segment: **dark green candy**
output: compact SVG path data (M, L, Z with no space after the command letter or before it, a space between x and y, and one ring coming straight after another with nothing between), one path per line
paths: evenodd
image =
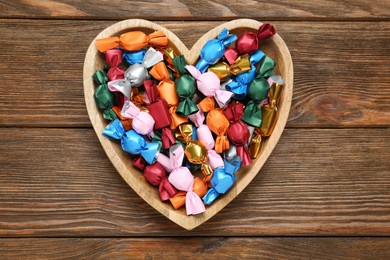
M108 82L108 78L105 72L103 71L96 71L92 76L95 82L99 85L95 91L94 97L95 99L96 104L99 108L103 110L103 117L106 119L111 120L111 121L116 119L117 117L115 113L112 109L112 107L114 103L115 98L113 93L109 90L107 83Z
M196 104L192 100L196 90L196 81L188 72L185 68L186 64L184 57L182 55L174 57L173 62L176 68L181 75L180 77L175 80L176 91L180 99L180 101L176 110L176 113L181 116L187 116L196 113L199 109Z
M246 106L244 112L244 116L243 114L242 120L248 124L256 127L260 127L262 121L262 117L261 108L259 107L259 103L266 98L269 92L270 87L267 78L273 75L274 73L273 71L276 64L274 60L266 56L263 60L261 65L258 70L255 78L250 85L248 91L248 96L251 100Z

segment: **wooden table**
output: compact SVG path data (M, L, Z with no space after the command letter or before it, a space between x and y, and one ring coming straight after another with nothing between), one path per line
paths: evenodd
M236 1L127 1L113 0L98 4L93 1L14 0L0 2L0 84L0 258L119 258L125 256L133 258L196 257L232 258L249 257L334 259L345 258L390 259L390 203L390 1L330 1L250 1L243 3ZM84 104L82 77L84 55L91 40L104 28L118 20L136 17L153 20L173 31L189 46L210 29L225 20L246 17L272 22L289 47L293 58L295 73L293 105L285 132L269 160L250 186L228 206L212 219L193 231L189 232L172 223L144 202L126 185L106 157L90 124Z

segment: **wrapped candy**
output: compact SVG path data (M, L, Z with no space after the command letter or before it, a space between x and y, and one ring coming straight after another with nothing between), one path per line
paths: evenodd
M192 215L199 214L205 211L204 205L199 195L194 192L194 177L188 168L181 166L184 158L184 151L182 145L175 145L170 148L170 163L172 170L168 178L169 182L177 189L186 192L186 209L187 215Z
M229 142L226 133L229 126L229 122L223 113L223 110L220 108L214 109L214 100L210 98L204 98L199 104L200 109L204 112L208 112L206 120L206 124L213 133L217 135L215 142L215 150L217 153L221 153L229 148Z
M125 130L120 120L116 119L104 128L103 134L108 138L117 139L121 141L121 145L123 150L131 154L136 155L140 154L145 160L148 164L152 164L156 160L159 153L160 147L159 143L151 142L147 143L143 136L140 135L133 130L125 131Z
M115 99L114 95L109 89L107 84L108 78L105 72L103 71L96 71L92 76L95 82L99 85L96 89L94 94L94 98L97 106L101 109L103 110L103 118L110 120L113 120L117 118L117 117L115 113L112 109L113 104L114 106L114 99Z
M162 145L163 149L167 149L173 144L175 143L175 139L171 131L170 126L172 122L171 114L170 116L167 103L164 99L159 98L159 94L158 93L157 88L153 80L146 80L144 83L146 93L149 100L149 104L148 106L150 115L152 116L155 121L155 126L153 127L157 130L161 130L162 132L161 136L162 140Z
M149 48L145 55L143 60L141 64L134 64L129 66L126 70L124 75L124 79L115 80L108 83L109 89L113 92L121 92L124 96L124 101L129 100L131 91L132 91L132 87L138 87L142 85L148 74L147 68L152 66L159 62L163 59L162 53L153 49L154 48Z
M198 140L191 140L186 143L185 150L185 154L188 160L191 164L200 166L202 172L206 179L209 175L213 174L212 173L212 168L208 162L208 152L205 146Z
M208 68L207 72L212 72L217 75L218 78L223 81L228 79L229 78L231 74L236 75L249 70L251 69L251 65L250 61L249 56L248 54L244 54L244 55L237 57L235 61L229 65L225 62L220 62Z
M194 78L190 75L188 71L185 67L187 65L185 61L184 56L181 55L173 58L173 63L180 75L175 81L176 88L176 92L180 99L180 102L176 110L176 113L183 116L187 116L196 113L198 110L198 108L194 101L192 100L194 97L196 89L196 82Z
M227 84L226 87L229 90L234 93L234 98L238 100L241 100L246 98L247 92L248 87L253 80L254 80L256 73L256 69L255 65L264 57L264 53L263 52L258 50L250 54L251 69L250 70L237 75L233 80L233 81Z
M201 199L207 192L208 188L205 182L201 179L197 177L195 177L193 187L193 192L196 193ZM177 209L185 205L187 192L183 191L178 191L178 192L174 197L170 198L170 201L174 208Z
M241 120L243 113L243 104L239 103L230 103L224 111L224 114L229 121L230 125L227 131L228 136L230 141L235 145L237 150L237 154L242 160L242 165L245 166L251 164L252 161L247 147L246 146L250 136L250 133L247 125L243 122Z
M169 110L172 120L170 127L172 129L176 129L179 125L184 124L188 122L188 120L186 116L179 116L177 113L177 107L175 106L171 107L170 106Z
M163 59L163 54L160 52L152 48L149 48L146 52L143 60L142 63L138 63L136 64L130 65L128 69L126 70L124 75L126 80L130 82L131 87L137 87L141 86L143 82L147 77L148 73L147 69L162 61Z
M273 75L273 70L275 66L275 62L266 55L263 59L262 63L257 71L257 75L250 85L248 92L248 96L251 100L247 103L242 120L248 124L257 127L261 126L262 119L262 115L260 105L261 101L267 98L268 93L270 87L267 78Z
M213 170L218 166L215 166L222 162L222 159L220 155L214 150L213 149L215 145L214 139L210 130L208 126L204 124L205 119L204 114L202 110L199 110L197 113L189 116L189 119L196 125L197 129L196 131L197 133L198 140L203 144L207 151L207 156L208 162L207 160L208 166L209 164L212 170ZM202 171L205 175L204 181L209 182L211 178L211 176L210 171Z
M256 34L252 32L248 32L238 37L236 44L236 48L238 52L242 54L245 53L249 53L254 51L258 49L261 41L266 39L274 35L276 32L273 26L267 23L265 23L260 26L258 30L257 34Z
M207 72L203 74L193 66L187 65L185 67L189 72L196 80L196 83L199 91L208 97L214 97L220 107L225 107L230 100L234 93L225 90L221 90L220 79L212 72Z
M201 50L200 55L200 61L196 64L196 68L203 73L207 70L208 66L214 64L224 55L225 49L230 45L237 39L237 35L229 35L229 32L225 27L218 36L218 39L211 39L205 44Z
M111 50L107 50L105 54L106 58L106 62L109 67L110 67L107 73L108 78L110 81L124 78L124 70L118 67L121 65L122 61L122 51L118 49L113 49Z
M149 74L154 78L159 81L160 81L157 87L159 94L160 98L164 99L168 103L168 107L177 106L179 101L175 88L175 83L170 79L170 75L166 66L164 62L158 62L149 72Z
M107 50L114 49L120 47L125 50L130 51L136 51L141 49L149 45L156 48L165 48L168 44L168 39L162 31L156 31L148 35L140 31L131 31L126 33L121 34L120 37L110 37L96 40L96 45L97 49L101 52L106 52Z
M164 201L168 200L173 197L177 194L177 191L168 180L166 176L166 173L163 167L160 163L156 162L151 165L146 166L144 170L144 176L147 180L148 182L154 186L159 187L159 192L161 200Z
M260 152L261 148L262 141L262 137L260 132L258 128L255 129L249 144L248 148L251 158L255 159L256 158L257 158Z
M175 136L176 140L184 144L185 144L191 140L197 140L196 129L193 125L189 123L185 123L177 127L176 131L175 132Z
M121 113L123 117L133 119L132 122L132 127L138 134L145 135L152 137L153 135L153 130L155 122L152 116L148 113L140 110L134 103L130 101L126 101L122 109Z
M113 106L112 109L115 113L118 118L121 122L126 132L127 131L132 129L132 123L133 119L129 118L127 118L123 117L121 113L122 109L117 106Z
M133 51L123 51L122 57L124 58L129 65L137 64L142 62L144 58L146 51L145 49L139 49L141 50Z
M225 159L223 164L215 169L212 177L211 182L212 187L211 187L203 198L204 204L208 205L212 204L221 194L224 194L232 187L236 180L236 176L235 173L239 168L241 164L241 159L237 155L230 160Z
M269 103L262 107L262 113L263 119L259 131L262 136L270 136L275 126L277 121L278 113L277 107L279 98L281 93L281 91L284 85L283 79L279 75L275 75L268 78L268 82L270 86L269 97Z

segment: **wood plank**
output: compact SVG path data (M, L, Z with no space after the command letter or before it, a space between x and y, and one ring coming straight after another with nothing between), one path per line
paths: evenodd
M221 259L333 259L387 259L390 254L390 238L348 238L343 237L337 238L299 238L295 237L277 238L273 237L265 238L240 238L228 237L216 238L122 238L118 239L90 238L67 238L19 239L0 239L0 251L5 259L85 259L116 259L120 258L141 259L202 259L206 258Z
M117 0L107 1L98 5L94 1L71 0L73 1L65 0L60 1L52 0L17 0L13 1L0 1L0 7L2 11L0 17L8 18L12 17L23 18L40 18L93 19L126 19L130 17L137 18L145 18L159 20L181 20L185 19L198 20L219 20L230 19L240 17L271 19L388 19L390 14L390 4L386 1L375 1L361 0L357 1L349 0L340 1L330 0L307 1L299 0L293 2L285 0L274 3L267 1L252 1L248 2L232 1L196 1L192 0L172 1L124 1Z
M194 231L188 232L172 223L144 202L125 184L106 157L92 129L0 128L0 236L7 237L56 236L175 236L226 236L311 235L351 235L355 236L372 235L378 236L390 235L390 180L389 175L390 129L286 129L278 145L260 173L243 193L217 215Z
M390 22L375 23L367 22L332 22L328 23L308 22L274 22L275 26L289 47L293 58L295 74L293 105L287 127L341 127L390 126L390 75L388 71L390 64ZM113 22L17 20L1 20L0 34L5 36L0 39L0 46L4 51L0 53L0 81L3 85L0 89L0 126L22 126L69 127L90 126L84 103L82 83L82 70L85 53L90 42L100 31ZM200 36L219 23L213 22L160 22L179 36L187 46L191 46Z

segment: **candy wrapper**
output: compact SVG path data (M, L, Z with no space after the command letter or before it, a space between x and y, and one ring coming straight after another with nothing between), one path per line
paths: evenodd
M125 131L125 130L120 120L116 119L110 123L105 129L102 134L108 138L117 139L121 141L121 145L123 150L131 154L136 155L140 154L145 160L148 164L152 164L157 158L160 149L160 145L158 143L150 142L149 143L140 135L133 130Z
M176 110L176 113L183 116L187 116L198 112L198 108L196 104L193 100L195 94L196 88L196 81L194 77L190 75L187 69L185 68L187 65L185 61L184 56L180 56L174 57L172 61L180 75L175 81L177 95L179 96L180 102Z
M118 67L121 65L122 61L122 51L118 49L114 49L112 50L108 50L105 52L107 65L110 67L107 73L108 79L111 81L124 78L124 70Z
M185 67L194 78L196 79L196 83L199 91L203 94L208 97L214 97L220 107L225 107L230 100L234 93L225 90L221 90L220 80L215 73L211 72L202 73L193 66L187 65Z
M209 65L217 63L220 58L224 55L225 49L233 43L237 39L237 35L229 35L229 32L225 27L218 36L218 39L213 39L208 41L203 47L200 53L200 59L196 66L197 69L202 73L206 71Z
M175 82L174 82L170 79L170 75L166 66L164 62L159 62L149 71L150 75L154 78L159 81L157 87L159 94L160 97L164 99L167 103L169 107L176 106L178 105L179 100L177 95L176 92Z
M150 115L152 116L155 122L154 129L161 130L162 134L162 149L168 149L171 145L175 143L175 139L172 133L170 128L172 121L171 116L169 112L167 103L164 99L160 99L157 88L155 84L152 80L148 80L144 82L145 90L147 94L149 100L149 104L148 106Z
M204 204L208 205L212 204L220 195L220 194L224 194L232 187L236 180L236 176L235 173L239 168L241 164L241 159L237 155L230 160L225 159L224 163L215 169L211 181L211 187L203 198Z
M168 200L173 197L177 194L177 191L168 180L166 176L166 173L163 167L160 163L156 162L151 165L146 166L144 170L144 176L147 180L148 182L154 186L159 187L159 192L161 200L164 201Z
M153 137L153 130L155 122L152 116L148 113L140 110L135 104L130 101L126 101L126 102L123 107L121 113L122 117L126 118L130 118L133 119L132 122L132 129L133 129L138 133L142 135L146 135L150 137Z
M194 192L194 177L188 168L181 166L184 158L184 151L182 145L175 145L170 148L170 163L172 170L170 174L168 179L171 184L177 189L186 192L186 209L187 215L192 215L199 214L205 211L205 207L201 199L198 194Z
M105 52L111 49L115 49L119 47L124 50L131 51L137 51L149 45L158 48L162 48L166 47L168 43L168 39L162 31L156 31L148 35L140 31L129 31L131 32L124 33L118 37L110 37L96 40L96 45L97 49L101 52Z
M240 36L237 40L236 44L236 48L239 53L250 53L257 50L258 49L261 42L261 41L265 40L274 35L275 35L276 32L273 26L269 24L265 23L259 27L257 34L256 34L252 32L248 32Z
M238 103L232 103L228 105L224 111L224 114L229 121L230 121L230 125L227 131L227 134L232 143L236 146L237 150L237 154L242 160L242 165L245 166L251 164L252 161L247 147L246 145L250 136L250 133L247 125L243 122L241 120L243 113L243 104L236 102Z
M268 93L270 88L269 84L267 80L273 74L273 70L275 66L275 62L270 58L265 56L258 70L255 78L250 85L248 93L248 96L251 100L247 103L242 120L248 124L257 127L261 126L262 119L262 115L260 105L261 101L267 98Z
M263 120L261 125L259 131L262 136L270 136L275 126L277 119L278 114L277 111L277 106L281 91L284 85L283 79L278 75L274 75L276 76L271 76L268 80L268 82L271 87L270 86L269 97L269 103L262 108L262 110Z
M249 56L248 54L244 54L244 55L237 57L230 65L225 62L220 62L208 68L208 72L213 72L219 79L223 81L228 79L229 78L231 74L236 75L249 70L251 69L251 65L250 61Z
M95 82L99 85L95 91L94 96L95 101L97 106L101 109L103 110L103 118L110 120L113 120L117 118L116 114L115 113L112 109L113 104L114 106L114 102L115 98L114 95L109 89L107 84L108 78L105 72L103 71L96 71L93 76L92 76Z

